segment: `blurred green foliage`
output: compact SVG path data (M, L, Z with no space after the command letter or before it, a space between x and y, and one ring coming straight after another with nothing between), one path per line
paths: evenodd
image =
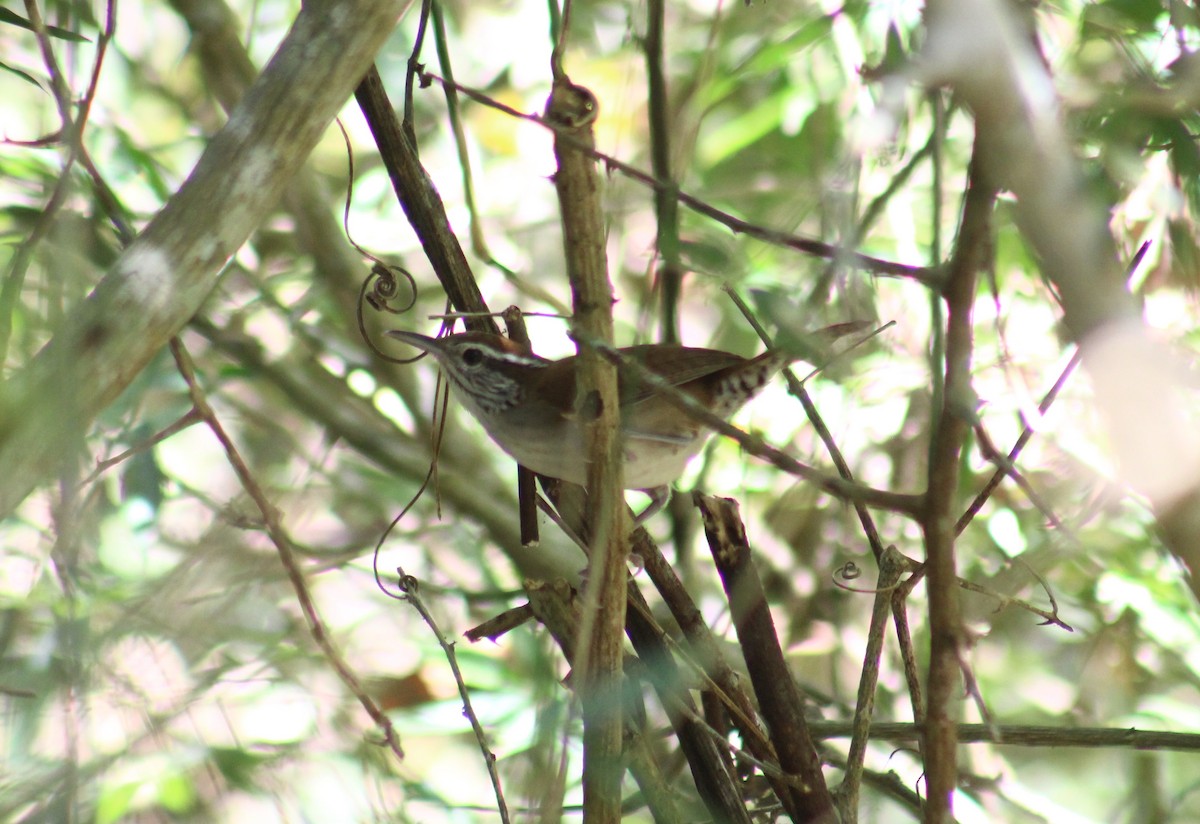
M398 728L409 758L398 765L378 744L378 733L317 648L259 516L208 428L195 424L157 440L191 405L169 356L159 357L80 439L78 461L0 525L1 821L494 821L494 799L440 648L412 610L376 588L372 549L422 481L429 451L432 369L389 365L371 355L358 334L353 301L367 269L331 265L348 247L301 219L299 188L235 258L185 340L206 392L294 537L326 629ZM1045 416L1036 407L1068 359L1053 294L1001 201L992 260L976 304L975 413L1003 452L1030 422L1037 433L1016 464L1043 508L1011 482L1003 482L959 540L960 575L989 591L1048 606L1051 592L1071 634L984 594L964 594L974 676L996 723L1200 731L1200 624L1179 570L1159 546L1146 505L1125 492L1110 460L1086 379L1076 374ZM903 72L922 42L917 4L775 0L769 3L667 4L670 151L680 189L740 220L921 267L942 264L956 232L973 124L949 97L909 87L891 118L881 116L884 81ZM126 1L120 12L84 135L94 173L64 143L41 49L23 14L0 9L0 223L5 377L22 370L120 254L114 215L141 227L170 197L223 119L208 67L174 5ZM1195 8L1156 0L1039 3L1035 37L1059 85L1066 120L1125 258L1150 244L1135 277L1148 319L1194 369L1200 171ZM844 321L896 322L896 327L829 364L807 387L857 477L877 487L917 493L924 482L931 417L930 298L925 286L766 242L681 208L684 289L680 312L684 342L754 352L760 345L723 287L807 331ZM852 711L872 597L833 585L845 561L872 566L852 510L717 441L680 483L739 498L797 677L831 719ZM490 306L554 312L545 295L567 302L548 137L541 129L475 102L460 101L478 209L468 213L443 94L437 83L414 91L416 141L464 243L473 224L506 270L467 252ZM439 479L384 543L377 567L386 583L400 566L426 583L424 594L450 638L523 599L510 551L516 520L514 470L471 421L450 426ZM963 745L959 821L1196 821L1194 753L976 745ZM532 623L493 642L459 646L459 658L514 809L579 804L580 728L560 654ZM566 68L601 100L599 150L642 169L649 168L642 3L576 4ZM456 79L526 113L540 111L550 84L546 4L444 3ZM372 253L407 265L421 286L414 310L387 323L429 331L444 303L353 104L343 114L356 159L349 232ZM653 194L613 171L604 193L621 344L657 338ZM55 0L41 10L73 99L87 93L103 14L92 5ZM653 524L713 629L732 639L725 603L695 529L670 530L666 517ZM775 386L737 421L814 464L830 461L796 403ZM261 0L232 4L246 49L259 62L275 47L300 4ZM348 181L344 144L334 129L310 161L319 210L336 230ZM402 19L379 66L399 107L420 3ZM912 720L895 645L888 641L876 718ZM866 766L920 788L920 760L884 741L872 746ZM920 530L897 514L877 513L883 541L920 560ZM530 318L534 344L549 356L570 351L561 320ZM971 445L960 482L964 508L995 469ZM865 791L861 821L897 821L906 813L882 792ZM919 652L929 645L920 588L908 608ZM428 40L420 61L445 75ZM687 773L671 777L690 796Z

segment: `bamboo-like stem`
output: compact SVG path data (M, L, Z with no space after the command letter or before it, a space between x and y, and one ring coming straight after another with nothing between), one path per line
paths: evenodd
M619 436L620 417L616 368L592 349L581 346L575 411L584 419L589 507L589 581L581 624L576 667L583 714L585 821L619 823L621 816L620 793L622 762L621 662L626 600L626 564L629 546L624 511L622 459ZM585 335L611 343L613 290L608 277L604 226L599 197L600 179L591 156L580 150L578 144L593 145L591 126L596 116L596 101L588 90L571 84L566 76L557 72L545 117L556 126L555 152L558 166L555 179L562 217L567 268L572 287L575 328Z

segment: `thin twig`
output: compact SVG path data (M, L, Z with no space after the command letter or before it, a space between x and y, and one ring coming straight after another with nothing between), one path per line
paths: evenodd
M701 199L679 189L647 172L588 146L576 144L576 148L624 175L653 189L673 191L679 202L696 212L724 225L734 232L825 259L839 259L877 275L908 278L936 289L940 287L944 279L942 272L936 268L909 265L874 257L832 244L768 228L744 220L721 210ZM476 90L458 83L454 83L431 72L425 72L423 76L442 84L450 85L466 97L515 117L558 131L553 123L538 115L524 112L500 102Z
M391 721L364 689L327 632L306 582L295 553L292 540L284 528L280 512L268 499L213 410L197 380L192 359L178 337L174 337L169 344L180 373L187 385L193 405L220 443L243 488L257 506L268 534L275 546L296 596L310 633L318 647L343 682L383 733L385 742L398 759L403 760L404 754L398 735Z
M420 58L429 21L435 0L423 0L413 44L408 63L405 80L404 101L404 112L402 126L405 135L416 147L414 120L414 100L415 82L420 75L423 68Z
M683 275L680 254L677 184L671 165L671 138L674 132L670 123L670 106L664 62L665 17L667 3L663 0L650 0L646 5L647 26L643 43L647 72L647 109L652 173L655 179L665 184L654 189L655 212L657 225L657 256L662 258L655 277L661 302L660 332L662 342L675 343L680 340L678 311Z
M797 378L790 368L785 368L784 374L790 393L799 400L807 416L825 447L841 478L850 483L855 482L851 469L802 381ZM876 561L880 561L884 548L873 518L865 503L860 500L853 500L853 505ZM773 346L773 340L750 307L732 287L726 286L724 290L769 349Z
M893 589L898 583L906 567L898 552L891 548L881 555L878 586L872 610L866 650L863 655L863 667L860 678L854 713L854 730L845 768L845 777L837 792L837 801L843 824L857 821L859 806L859 792L875 705L876 691Z
M912 576L898 586L892 593L891 604L892 617L897 633L897 646L900 654L914 722L923 723L925 716L924 692L920 676L915 649L907 614L907 601L913 590L924 577L924 569L918 569Z
M399 569L399 589L403 594L402 599L411 605L430 629L445 654L463 703L463 713L470 723L489 775L497 801L497 808L502 822L509 822L509 815L496 765L496 756L491 750L484 730L472 706L468 689L457 661L455 645L446 640L436 621L425 605L419 594L419 580Z
M994 728L984 724L959 724L956 729L960 743L1001 743L1006 746L1099 748L1126 747L1138 750L1200 752L1200 734L1144 730L1133 728L1087 728L1026 725L999 725ZM875 722L871 728L871 739L881 741L915 741L924 733L922 724L887 722ZM854 723L850 721L828 720L815 720L808 723L813 736L822 739L848 737L854 733Z
M976 421L973 428L980 451L983 456L1010 477L1017 487L1022 491L1033 506L1046 518L1047 522L1078 545L1080 540L1074 533L1057 515L1050 506L1033 487L1029 481L1013 462L998 450L981 421Z
M955 527L956 535L960 535L989 498L1006 474L1005 466L999 466L959 519ZM1077 348L1066 365L1039 405L1039 413L1044 415L1062 390L1071 374L1081 361L1080 352ZM1010 466L1015 465L1016 459L1035 433L1033 428L1027 421L1017 440L1006 456L1006 464Z
M185 429L204 420L194 406L176 421L152 436L134 445L115 456L103 460L99 460L93 472L80 482L80 486L90 483L108 469L122 462L135 455L145 451Z
M67 143L67 153L51 194L29 233L13 254L3 283L0 287L0 364L6 361L14 314L34 251L54 226L56 216L64 204L71 189L73 166L84 152L83 135L97 92L100 74L116 24L115 0L108 2L104 28L98 40L96 54L87 90L79 106L78 116L71 112L71 95L56 57L48 30L35 0L26 0L25 6L31 28L35 34L43 57L60 120L58 135ZM125 243L131 238L123 237Z

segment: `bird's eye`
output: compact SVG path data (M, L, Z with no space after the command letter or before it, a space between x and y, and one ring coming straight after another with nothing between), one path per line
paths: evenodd
M472 367L478 365L483 361L484 355L482 349L475 347L470 347L463 350L462 355L462 360L465 366Z

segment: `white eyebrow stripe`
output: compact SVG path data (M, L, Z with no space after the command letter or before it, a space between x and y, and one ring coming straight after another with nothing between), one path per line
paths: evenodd
M534 356L498 351L493 351L491 354L498 360L507 363L536 367L544 367L549 365L550 361Z

